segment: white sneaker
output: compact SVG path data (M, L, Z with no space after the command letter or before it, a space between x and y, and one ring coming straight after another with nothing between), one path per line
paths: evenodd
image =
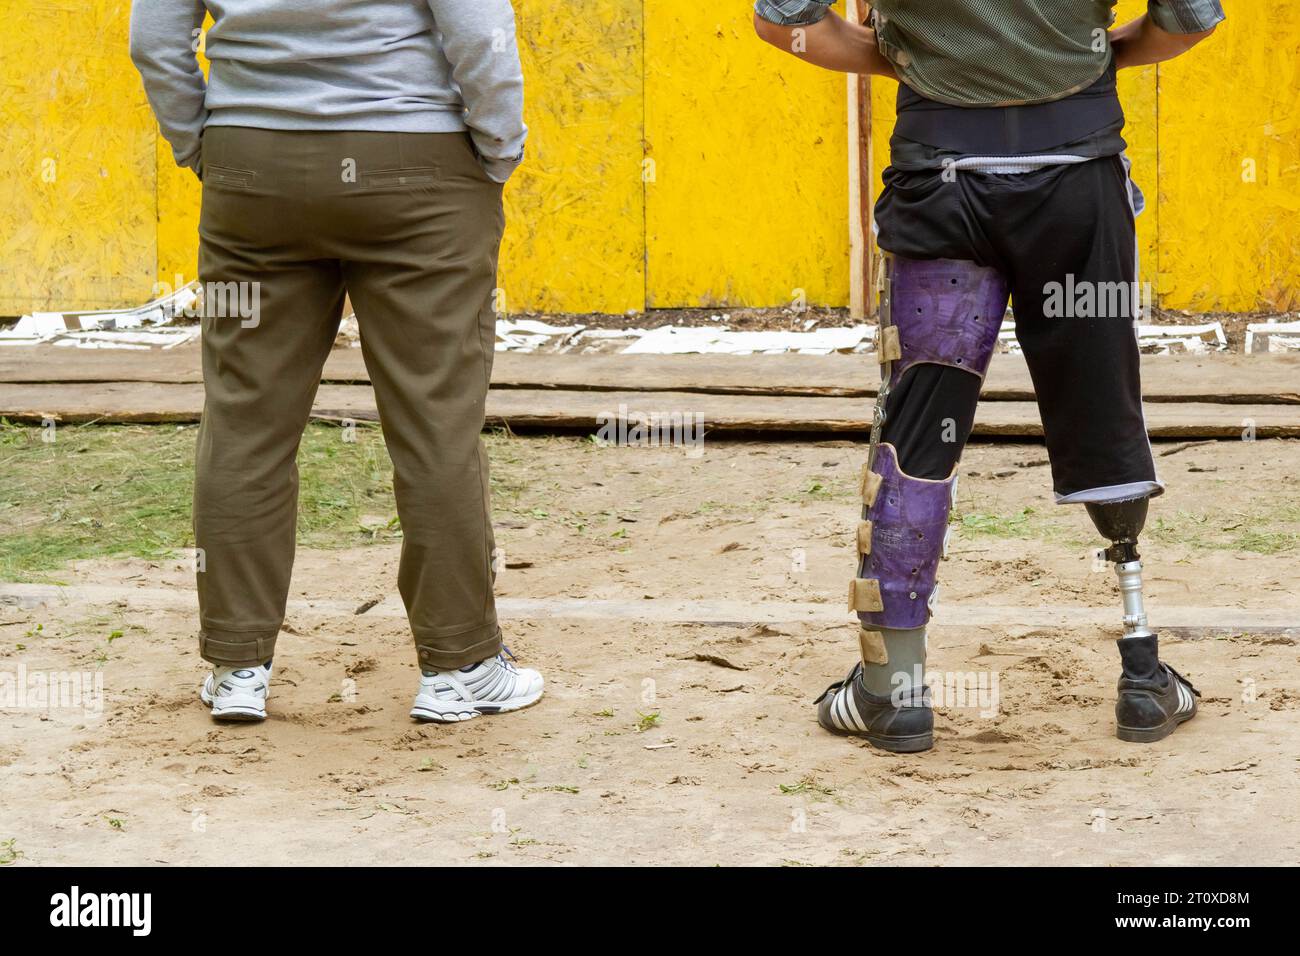
M424 670L410 716L420 721L443 722L457 722L474 718L482 714L493 714L517 710L534 704L543 695L544 683L542 675L535 670L519 668L505 658L504 653L458 670L432 672Z
M269 663L250 667L235 667L215 666L204 682L200 695L202 702L211 706L211 714L214 719L249 721L260 721L266 718L265 703L269 695L270 667Z

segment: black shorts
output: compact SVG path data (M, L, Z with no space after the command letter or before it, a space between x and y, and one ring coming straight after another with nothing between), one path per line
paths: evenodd
M885 170L885 189L876 206L879 247L890 253L916 259L959 259L998 269L1010 284L1016 336L1026 358L1041 416L1058 502L1106 501L1157 494L1163 489L1156 475L1141 404L1139 355L1135 331L1138 304L1136 235L1127 168L1121 156L1111 156L1072 165L1056 165L1018 174ZM897 447L902 468L916 477L940 479L949 475L971 430L980 383L971 373L941 365L920 365L909 370L888 398L882 439ZM940 440L946 419L958 423L959 441Z

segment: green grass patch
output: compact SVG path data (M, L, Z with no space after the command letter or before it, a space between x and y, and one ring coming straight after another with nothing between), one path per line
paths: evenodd
M1251 530L1243 533L1230 540L1225 546L1229 550L1245 551L1260 554L1276 554L1300 548L1300 533Z
M0 580L47 580L70 560L105 557L175 558L193 545L191 510L196 426L62 426L48 443L41 428L0 423L0 474L4 475L0 504ZM355 442L344 442L341 427L312 423L305 432L298 458L300 477L298 540L301 546L320 548L342 547L401 536L392 491L391 466L378 428L358 427Z
M160 427L67 426L51 434L39 428L0 423L0 474L4 477L0 500L0 580L26 580L62 566L69 560L112 554L157 557L191 545L189 522L194 430Z
M191 512L196 425L64 425L51 434L39 427L0 421L0 580L58 582L69 560L136 556L153 560L182 560L194 545ZM298 454L299 481L298 546L325 550L401 539L392 486L392 466L378 427L358 425L350 442L339 425L311 423L305 431ZM556 479L583 472L582 456L599 452L588 442L558 436L521 440L502 429L484 434L492 464L491 483L494 511L536 521L553 521L577 534L597 533L612 546L625 544L629 532L611 528L617 516L609 510L591 516L557 507L569 486ZM563 445L566 463L565 475L554 474L529 451L552 443Z
M807 776L793 784L778 784L780 792L785 795L816 794L824 796L831 796L836 792L832 789L820 784L815 776Z
M1149 524L1144 534L1151 540L1168 545L1183 545L1196 550L1216 550L1239 551L1265 555L1280 554L1300 548L1300 508L1287 501L1275 505L1262 498L1261 505L1247 512L1212 509L1202 512L1180 511L1159 515ZM1288 489L1286 496L1295 495L1294 490Z
M1202 512L1182 510L1163 513L1158 499L1142 535L1142 540L1167 546L1180 545L1197 550L1221 550L1268 554L1279 554L1300 548L1300 527L1287 527L1300 525L1300 508L1288 502L1276 505L1256 507L1247 512L1212 509ZM959 535L971 538L983 536L1004 539L1032 540L1075 548L1096 548L1100 543L1082 509L1061 509L1062 518L1048 517L1030 506L1017 512L1001 514L972 511L955 511L952 519Z
M955 515L955 520L962 532L974 536L987 536L1003 538L1034 538L1035 524L1030 519L1035 513L1033 508L1024 508L1021 512L1009 515L1003 515L980 512L963 512Z

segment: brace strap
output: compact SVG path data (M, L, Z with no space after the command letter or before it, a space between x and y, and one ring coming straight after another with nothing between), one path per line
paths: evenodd
M856 544L858 555L866 555L871 552L872 532L872 522L863 520L858 524L856 536Z
M879 337L880 341L877 352L878 363L883 364L901 359L902 353L898 327L890 325L881 327Z
M877 630L869 630L865 628L859 627L859 641L861 656L864 663L881 665L889 663L888 651L881 632Z
M870 464L863 464L859 484L859 492L863 504L868 507L873 506L882 483L882 477L870 469Z
M849 583L848 610L852 612L878 612L883 610L883 606L879 580L863 578L855 578Z

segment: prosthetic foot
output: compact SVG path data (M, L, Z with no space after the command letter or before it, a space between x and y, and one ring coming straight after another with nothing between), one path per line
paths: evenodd
M887 255L878 355L883 367L868 460L860 485L862 512L856 535L859 568L849 587L848 606L858 617L861 660L844 680L831 685L818 700L818 722L832 732L863 737L875 746L895 752L917 752L932 747L933 715L923 677L926 626L935 600L938 563L946 551L949 513L955 496L960 443L952 450L952 471L944 478L920 478L903 470L896 445L882 439L888 396L912 367L923 364L948 366L981 379L987 371L1007 302L1008 283L996 270L957 260L915 260ZM936 433L933 441L954 441Z
M1142 598L1142 567L1137 548L1137 538L1145 523L1149 499L1144 497L1120 502L1090 503L1085 506L1096 527L1112 544L1104 553L1115 565L1124 611L1125 633L1118 642L1122 665L1116 708L1116 732L1119 739L1132 742L1153 742L1168 736L1180 725L1196 716L1199 693L1185 677L1159 660L1157 635L1148 625Z

